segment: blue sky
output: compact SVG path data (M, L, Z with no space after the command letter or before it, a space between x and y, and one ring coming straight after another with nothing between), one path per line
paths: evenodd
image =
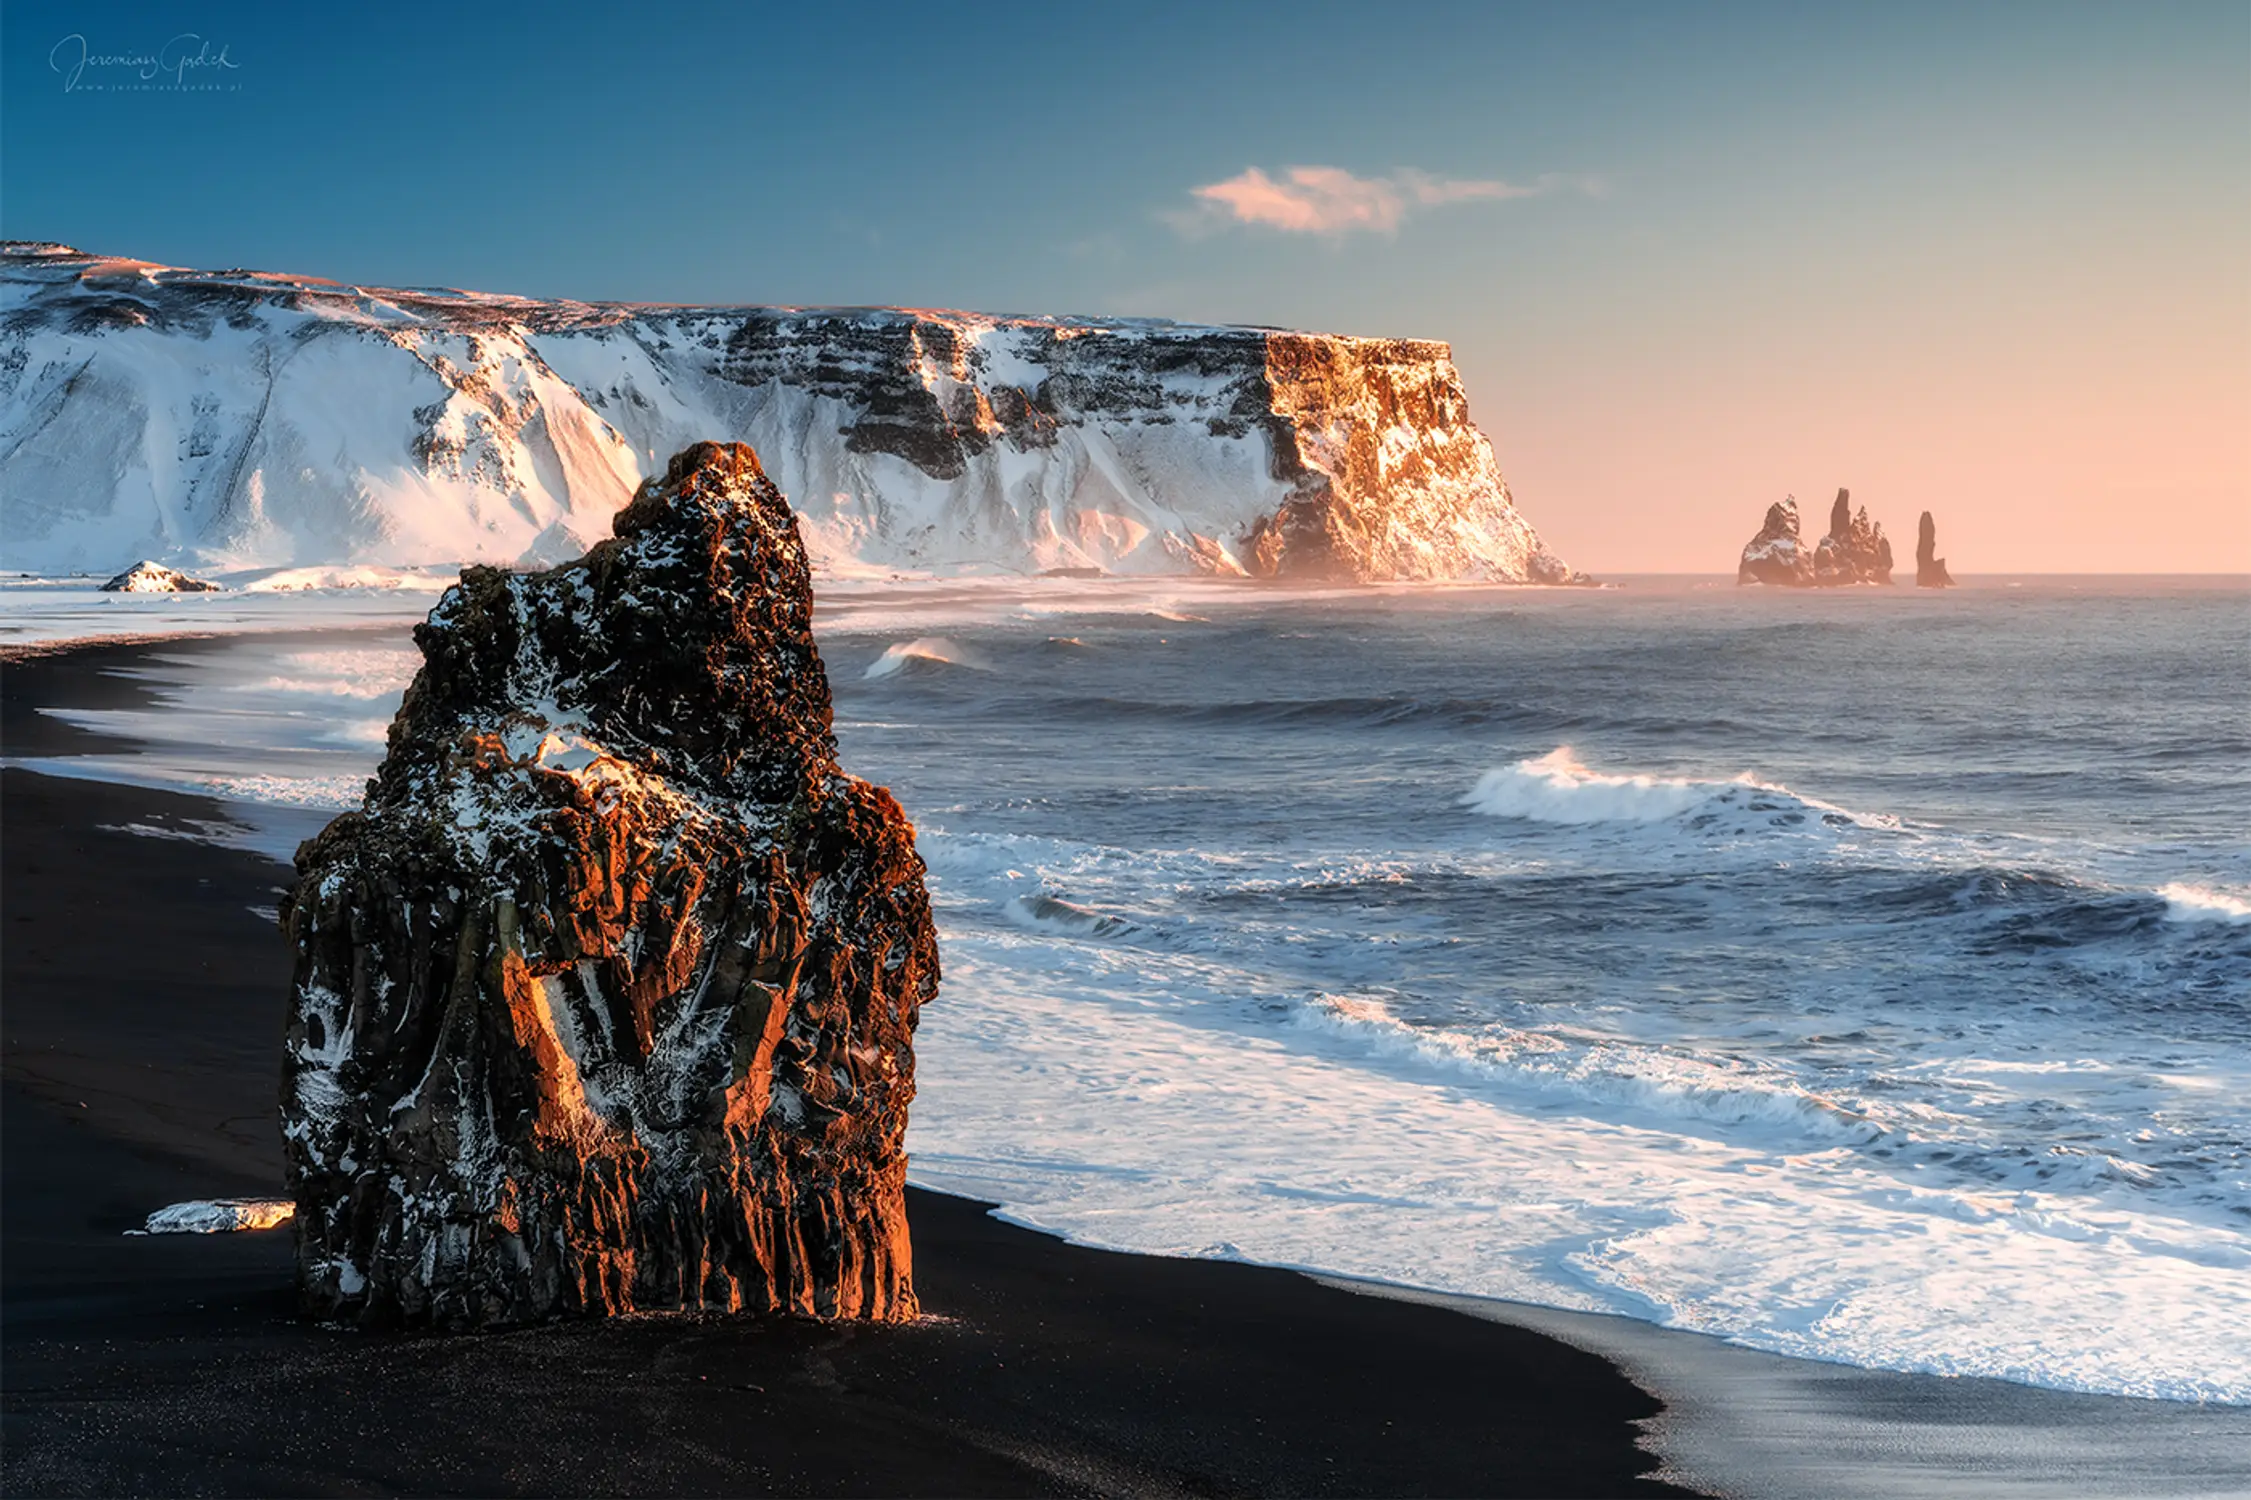
M13 1L0 21L0 229L191 266L250 265L359 281L639 300L884 303L1152 315L1448 338L1523 506L1569 557L1601 570L1726 568L1771 499L1850 485L1900 534L1930 507L1959 569L2251 567L2251 6L2196 6L1352 6L1001 7L673 8L661 20L568 3L479 15L385 7L314 14L232 4L70 6ZM228 61L168 76L217 87L116 90L141 69L92 64L70 85L75 56L155 53L190 33ZM2160 537L2115 521L2155 505L2187 523Z

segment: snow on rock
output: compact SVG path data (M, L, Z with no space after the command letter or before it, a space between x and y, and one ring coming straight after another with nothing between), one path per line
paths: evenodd
M1743 548L1738 569L1738 584L1760 583L1799 587L1891 582L1894 555L1880 524L1871 522L1864 505L1856 514L1849 505L1849 490L1840 489L1833 504L1829 533L1809 552L1801 538L1799 510L1794 495L1769 507L1759 533Z
M615 534L582 559L536 575L470 567L415 634L424 657L364 803L303 846L283 920L297 955L282 1086L285 1153L299 1211L299 1288L317 1316L458 1327L662 1308L781 1310L826 1317L904 1319L916 1314L903 1192L915 1024L939 977L935 935L910 824L887 792L845 775L837 764L828 683L810 632L810 570L795 517L748 447L704 443L682 453L615 518Z
M190 271L11 242L0 257L0 423L12 567L60 573L145 554L216 568L484 561L538 567L596 536L663 455L712 437L750 442L796 505L815 565L946 574L1053 570L1559 582L1573 578L1517 511L1444 343L1109 319L1001 317L947 311L621 305L357 287L268 273Z
M155 593L178 592L213 592L220 590L220 585L190 576L151 560L144 560L100 585L103 592Z
M169 1205L150 1214L142 1230L130 1232L153 1235L175 1233L209 1234L272 1229L292 1221L296 1204L290 1199L225 1198L208 1200L193 1200Z
M1800 514L1793 495L1770 506L1760 531L1745 548L1739 563L1738 582L1804 586L1813 583L1813 556L1804 546L1800 530Z

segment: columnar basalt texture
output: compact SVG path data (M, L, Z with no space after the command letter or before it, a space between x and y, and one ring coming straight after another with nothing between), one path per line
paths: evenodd
M1936 556L1935 543L1935 522L1931 512L1925 511L1920 515L1916 557L1916 582L1918 587L1953 587L1954 583L1947 568L1945 560Z
M930 309L648 306L360 287L269 273L184 270L14 242L0 256L0 447L9 453L11 554L20 568L111 568L141 554L214 568L321 564L548 563L579 555L660 455L714 434L752 443L796 507L816 565L943 574L1092 569L1122 573L1561 583L1573 577L1517 510L1445 343L1121 319L1003 316Z
M838 768L827 680L811 635L809 567L790 508L748 447L702 444L681 453L616 516L615 534L578 561L533 575L472 567L415 634L426 662L406 695L365 802L303 846L283 921L297 956L281 1100L303 1306L319 1317L460 1327L649 1309L779 1310L831 1318L907 1319L916 1313L903 1194L913 1029L939 978L935 935L910 824L890 795Z

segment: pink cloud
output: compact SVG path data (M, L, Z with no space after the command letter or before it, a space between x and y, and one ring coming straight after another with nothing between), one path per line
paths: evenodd
M1473 201L1491 201L1538 195L1563 180L1545 177L1531 187L1494 180L1448 179L1409 169L1378 177L1361 177L1337 166L1288 167L1279 181L1256 166L1223 181L1191 188L1198 209L1169 216L1178 228L1191 232L1218 223L1261 225L1288 232L1338 236L1361 231L1390 234L1415 210Z

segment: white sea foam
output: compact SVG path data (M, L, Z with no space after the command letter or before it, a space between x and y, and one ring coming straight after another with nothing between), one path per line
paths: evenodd
M1704 806L1731 787L1752 785L1747 776L1732 782L1705 782L1645 775L1607 775L1590 771L1567 745L1550 752L1485 772L1464 801L1482 813L1548 823L1649 822L1671 818Z
M824 638L895 633L909 629L929 631L963 630L1012 623L1098 618L1194 623L1271 605L1333 597L1333 590L1314 587L1246 586L1237 581L1188 578L1168 579L1154 589L1149 578L1080 579L1003 577L928 579L886 573L876 577L842 576L831 567L817 574L818 628ZM1513 598L1522 596L1525 585L1486 586Z
M1896 1369L1991 1375L2061 1388L2251 1403L2251 1297L2237 1231L2148 1207L2035 1190L1980 1190L1932 1169L1901 1177L1866 1160L1815 1105L1649 1084L1664 1109L1624 1112L1566 1073L1562 1088L1431 1048L1338 1006L1279 1032L1239 999L1257 979L1195 957L966 927L944 923L949 986L918 1032L919 1094L910 1136L913 1181L1000 1201L1012 1220L1109 1247L1188 1255L1225 1241L1244 1259L1584 1310L1621 1313L1782 1353ZM1712 1131L1663 1118L1715 1104Z
M352 774L311 777L299 775L244 775L206 774L194 778L190 785L225 799L258 802L276 806L321 811L346 811L360 806L366 789L366 777Z
M332 565L267 569L218 575L229 587L255 593L280 593L337 590L374 590L437 594L459 582L458 567L390 567L370 565Z
M315 700L334 698L363 701L383 700L393 708L420 666L420 655L410 649L392 648L345 649L290 652L279 661L280 672L251 685L253 691Z
M2102 1110L2138 1111L2147 1076L2096 1056L1926 1051L1927 1074L1905 1067L1865 1089L1735 1049L1620 1034L1625 1017L1597 1004L1545 1025L1409 1024L1383 992L1293 993L1287 963L1317 937L1302 925L1259 931L1238 918L1203 928L1144 922L1136 904L1188 892L1331 901L1540 873L1485 851L1278 860L1238 851L1142 850L924 825L950 981L919 1036L926 1083L912 1129L916 1181L997 1199L1014 1220L1116 1248L1198 1255L1223 1242L1244 1258L1632 1316L1801 1357L2177 1399L2251 1402L2251 1255L2230 1211L2201 1188L2172 1188L2143 1160L2194 1145L2000 1151L1986 1110L2083 1097ZM1398 947L1318 950L1322 970L1380 984L1399 975ZM1747 783L1686 783L1685 819ZM1748 789L1817 812L1826 805L1751 783ZM1840 1010L1819 1030L1851 1030L1855 1018ZM1891 824L1837 811L1851 830Z
M1762 1125L1804 1135L1813 1146L1869 1140L1896 1124L1892 1110L1809 1091L1789 1071L1686 1048L1651 1047L1573 1029L1531 1030L1501 1027L1474 1033L1402 1024L1379 999L1326 995L1317 997L1299 1013L1302 1023L1361 1045L1390 1065L1406 1064L1422 1076L1438 1080L1467 1079L1574 1103L1619 1106L1658 1126Z
M2167 903L2167 915L2175 921L2196 923L2251 924L2251 899L2205 885L2175 882L2160 887L2157 893Z

